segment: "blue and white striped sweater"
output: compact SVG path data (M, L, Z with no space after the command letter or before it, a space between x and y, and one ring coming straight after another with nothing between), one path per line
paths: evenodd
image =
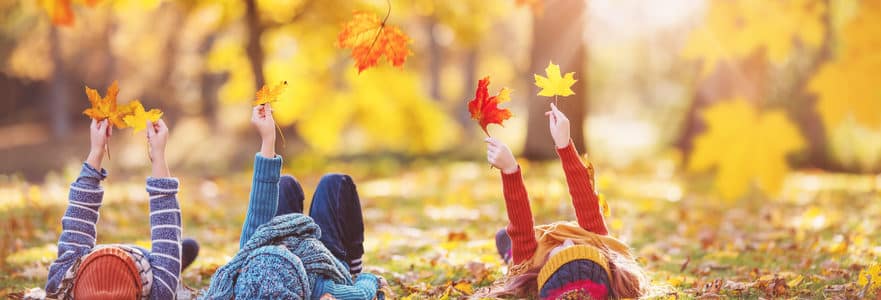
M173 299L179 282L181 249L181 219L179 203L176 198L179 184L178 180L173 178L156 178L148 177L146 189L149 195L152 250L141 249L147 256L152 267L153 281L150 299ZM82 257L90 253L95 246L97 234L96 227L104 192L99 183L108 175L105 170L98 171L87 164L84 164L79 176L70 186L69 203L62 221L62 232L58 244L58 258L50 267L46 290L50 294L56 292L67 271Z

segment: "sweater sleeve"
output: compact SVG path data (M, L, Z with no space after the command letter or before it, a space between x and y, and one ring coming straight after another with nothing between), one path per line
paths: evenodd
M50 293L55 292L68 269L81 257L91 251L95 245L97 236L96 227L99 216L99 209L102 203L104 192L100 185L100 181L106 179L107 173L104 169L98 171L85 162L77 179L70 185L68 205L65 214L61 219L62 227L62 232L59 238L58 245L57 259L50 265L46 289Z
M609 234L603 218L599 205L598 196L594 189L594 180L592 172L583 163L576 149L571 141L566 147L557 150L558 155L560 156L578 222L581 227L591 232L602 235Z
M509 174L502 173L503 189L509 222L507 228L507 232L512 241L512 253L514 265L532 257L537 246L537 242L535 236L534 222L528 197L519 167L515 173Z
M248 209L240 237L240 250L246 243L259 226L271 220L275 215L278 203L278 197L279 193L278 186L282 163L282 159L280 155L273 158L266 158L259 154L255 155L254 171Z
M179 186L179 181L174 178L157 178L149 177L146 189L149 195L150 203L150 216L152 249L148 256L153 270L153 286L150 297L152 299L174 299L177 291L181 269L181 211L176 196Z
M356 279L353 286L337 284L324 278L318 278L312 293L312 299L318 299L327 294L331 295L333 299L342 300L369 300L375 298L379 287L379 279L375 275L368 273L361 273Z

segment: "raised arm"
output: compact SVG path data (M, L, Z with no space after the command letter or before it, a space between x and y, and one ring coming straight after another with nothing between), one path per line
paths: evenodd
M537 246L537 242L535 238L534 223L527 193L519 167L507 145L492 138L486 140L488 145L487 156L488 161L502 173L503 190L509 222L507 233L512 241L512 249L513 263L517 264L532 257Z
M179 181L171 176L165 160L165 148L169 131L163 119L153 123L148 121L147 128L147 136L150 147L150 156L152 163L152 176L147 178L146 189L149 195L150 205L150 216L152 249L148 257L153 270L153 286L150 297L152 299L174 299L179 281L181 269L181 237L182 227L180 206L176 197L179 186Z
M101 168L102 159L105 153L105 146L113 131L108 120L98 121L92 120L90 127L90 135L91 143L90 152L77 178L70 186L68 205L65 214L62 218L62 232L58 243L57 260L50 265L46 289L49 294L56 292L65 273L79 258L90 252L95 245L97 233L96 226L104 192L99 183L106 178L107 172Z
M604 235L608 234L608 230L605 224L599 205L598 195L594 189L594 178L590 170L585 166L571 141L570 136L569 119L551 103L551 111L547 112L551 134L554 140L557 152L561 160L578 222L581 227L593 233Z
M254 107L251 120L260 133L262 141L261 150L255 157L254 170L248 210L240 238L240 249L244 246L258 227L272 219L275 215L278 203L278 185L282 163L282 158L275 153L275 126L270 105L260 105Z

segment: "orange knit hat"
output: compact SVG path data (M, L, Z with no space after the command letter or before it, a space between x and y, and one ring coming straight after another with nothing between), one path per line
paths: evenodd
M109 299L139 299L141 295L141 280L138 269L130 255L123 250L113 247L107 247L92 252L79 266L73 286L73 293L74 299L94 299L98 300Z

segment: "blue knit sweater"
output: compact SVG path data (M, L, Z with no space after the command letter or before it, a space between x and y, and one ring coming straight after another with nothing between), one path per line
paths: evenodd
M148 257L152 269L153 281L150 299L174 299L179 280L180 270L180 252L181 220L179 204L176 198L179 182L174 178L156 178L148 177L146 189L149 195L152 250L148 251L139 247L131 246L140 250ZM70 186L68 207L62 221L62 231L58 244L58 258L50 266L46 290L49 294L56 292L66 272L82 257L90 253L95 246L97 233L96 226L104 192L99 183L106 178L107 172L103 169L99 172L89 165L84 163L79 176Z
M282 163L282 157L266 158L257 153L255 160L249 206L240 238L240 252L250 252L254 250L280 244L285 246L296 258L287 257L275 251L261 250L271 252L278 255L277 261L286 261L292 265L303 264L308 277L308 283L311 289L309 298L318 299L326 293L340 300L372 299L376 297L379 281L375 274L361 273L353 283L348 268L333 256L318 240L321 233L317 225L308 217L297 214L293 216L280 216L274 219L278 203L278 185ZM227 285L214 280L229 280L230 277L220 276L221 268L213 278L206 298L227 298L211 292L215 284ZM315 263L309 262L323 260L325 256L331 259L335 267L331 268L314 268ZM245 259L254 253L240 253L226 266L243 264ZM317 270L321 270L321 274L315 274Z

